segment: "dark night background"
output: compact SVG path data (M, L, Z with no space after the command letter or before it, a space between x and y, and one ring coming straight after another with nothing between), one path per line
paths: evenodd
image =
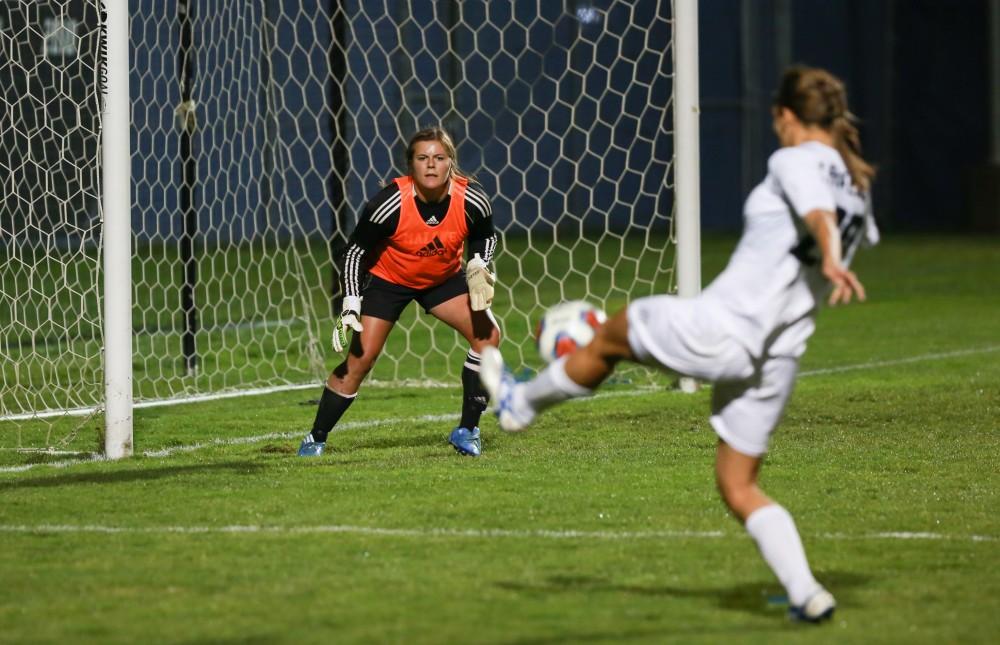
M193 145L198 157L197 203L205 239L252 239L263 225L282 234L329 234L334 221L349 229L360 206L382 180L400 170L399 143L415 126L441 121L455 132L463 164L475 171L487 189L507 196L494 205L498 225L510 235L538 225L553 213L576 212L586 228L663 210L671 196L661 187L670 156L669 138L633 155L655 160L651 166L632 168L634 161L602 152L621 132L594 121L623 108L589 92L623 81L624 112L643 112L640 128L669 122L670 114L645 109L669 95L669 54L669 2L653 1L567 0L563 2L367 2L356 0L259 0L253 3L188 0L194 20L194 71L199 125ZM742 200L762 177L775 141L770 131L769 99L783 66L797 62L827 67L846 81L855 113L860 117L865 154L880 170L874 193L877 215L886 231L995 231L1000 229L1000 151L990 151L1000 107L991 107L991 13L1000 11L988 0L700 0L700 59L702 224L705 231L733 232L740 228ZM49 190L38 166L23 163L27 146L44 159L66 145L82 166L96 153L96 94L83 76L95 67L97 13L79 0L4 3L0 9L0 79L4 100L0 170L13 175L4 205L16 220L35 190L47 216L66 220L93 218L96 172L49 170ZM133 221L141 236L171 240L178 236L179 131L175 109L180 104L178 2L132 0ZM9 54L39 61L46 18L58 13L79 21L78 57L50 58L26 68L5 59ZM609 50L605 32L623 34L626 47L641 39L647 25L651 48L621 79L613 73L617 42ZM659 196L626 204L614 197L631 178L647 175ZM76 129L65 137L25 137L11 122L60 124L68 119ZM582 67L574 79L559 76L582 62L564 51L592 50L609 63L610 77ZM647 74L663 77L639 94L628 83ZM415 40L424 51L412 59L398 43ZM69 209L49 200L65 183ZM331 48L338 27L347 47ZM591 24L579 17L592 11L601 17ZM459 16L478 31L454 27ZM571 112L562 102L585 96ZM339 152L330 153L334 133L339 132ZM514 55L498 56L501 39ZM284 209L278 224L268 210ZM554 162L560 152L577 162Z

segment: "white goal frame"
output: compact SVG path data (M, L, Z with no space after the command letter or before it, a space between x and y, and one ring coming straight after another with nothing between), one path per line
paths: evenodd
M678 296L694 297L701 291L700 190L700 115L698 72L698 0L674 0L674 37L673 44L675 56L674 114L675 126L675 192L676 196L675 221L677 240L677 278ZM682 391L690 393L697 389L696 380L684 376L680 381Z
M103 31L105 51L102 74L103 92L101 147L102 160L103 210L104 322L105 456L110 459L132 456L133 447L132 333L131 298L131 174L129 76L129 17L127 0L104 0Z
M131 138L129 72L131 66L129 44L130 19L128 0L101 0L102 67L100 77L102 89L100 148L102 193L101 200L103 287L103 319L102 323L105 430L104 449L107 458L116 459L133 455L133 394L132 253L131 208L133 204L130 142ZM672 48L674 57L673 102L674 135L673 170L675 193L672 237L676 244L676 284L679 296L695 296L701 290L698 56L698 0L669 0L672 5L672 43L663 44ZM682 389L689 391L695 387L693 381L683 380Z

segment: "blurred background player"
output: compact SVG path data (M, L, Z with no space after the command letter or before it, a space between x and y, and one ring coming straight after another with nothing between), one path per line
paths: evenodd
M517 383L505 369L498 349L485 349L480 377L496 401L500 427L513 432L525 428L543 409L570 398L589 395L625 359L713 382L711 424L718 436L715 474L722 498L756 542L761 554L788 592L791 617L816 623L829 617L835 609L834 597L813 578L794 520L786 510L766 496L757 483L762 458L792 390L801 356L812 333L819 304L825 297L831 305L865 299L864 288L847 266L862 240L874 245L878 239L868 196L875 170L860 156L860 145L842 81L822 69L795 67L785 72L773 102L773 127L781 146L768 160L768 174L744 202L744 231L726 269L695 299L659 296L638 299L603 325L589 345L556 362L529 383Z
M326 383L311 432L301 441L299 456L320 456L329 433L356 397L361 384L378 357L393 326L407 305L415 299L427 312L453 328L471 345L462 369L463 398L460 424L450 433L449 442L461 455L479 456L481 449L479 419L489 400L478 379L480 353L485 346L498 346L500 331L490 311L495 277L488 268L498 247L490 203L483 190L460 171L452 138L443 129L435 127L415 132L405 151L409 174L395 179L367 203L349 241L343 273L343 309L332 336L335 351L343 351L353 330L346 359L333 370ZM467 241L469 259L463 272L460 259Z

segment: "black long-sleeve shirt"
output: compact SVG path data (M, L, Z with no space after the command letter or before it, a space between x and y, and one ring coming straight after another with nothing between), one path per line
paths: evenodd
M400 222L401 198L398 186L393 181L366 204L351 236L345 254L343 277L343 292L345 296L359 296L364 277L376 258L371 258L370 253L382 242L394 234ZM465 192L465 216L468 222L468 232L466 250L469 259L477 252L485 262L490 263L495 255L499 240L494 229L490 201L481 187L470 182ZM415 197L418 212L428 225L433 226L442 221L450 206L451 194L438 203L426 203Z

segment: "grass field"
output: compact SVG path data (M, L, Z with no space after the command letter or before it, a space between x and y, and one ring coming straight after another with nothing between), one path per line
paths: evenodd
M709 387L693 395L616 383L596 397L547 414L527 433L506 436L484 417L484 456L460 459L444 442L459 407L459 389L365 389L320 460L298 460L294 449L313 417L312 390L136 411L137 457L114 464L4 451L0 460L0 642L338 642L481 643L721 642L988 643L1000 634L1000 304L1000 243L994 238L889 238L882 247L859 257L856 266L869 291L869 303L823 311L784 422L775 436L762 476L764 488L794 513L815 572L840 601L833 623L818 627L789 624L779 587L741 527L727 515L715 492L711 465L716 441L707 423ZM733 241L707 241L706 277L718 270Z

